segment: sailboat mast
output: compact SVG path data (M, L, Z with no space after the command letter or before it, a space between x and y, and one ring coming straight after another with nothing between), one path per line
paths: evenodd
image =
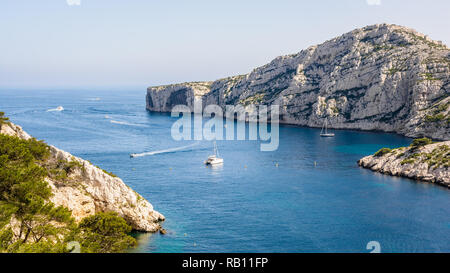
M214 156L215 154L217 158L219 155L218 156L218 151L216 141L214 141Z
M323 132L325 125L325 121L324 123L321 130L321 134L323 134Z
M325 118L321 133L320 135L323 137L333 137L336 136L332 133L328 133L328 120L329 119ZM325 128L325 133L324 131Z

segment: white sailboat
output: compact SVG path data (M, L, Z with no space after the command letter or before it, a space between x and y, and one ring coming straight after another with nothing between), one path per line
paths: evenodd
M221 158L219 156L216 142L214 140L214 154L209 156L207 160L204 163L207 165L216 165L223 164L224 160Z
M324 123L324 124L321 131L320 136L323 137L333 137L336 135L333 133L328 133L327 126L328 128L327 119L326 117Z

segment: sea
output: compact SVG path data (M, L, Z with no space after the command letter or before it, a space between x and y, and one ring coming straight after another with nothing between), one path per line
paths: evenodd
M171 128L178 118L166 113L150 113L145 108L146 87L123 89L4 89L0 89L0 108L10 119L36 138L83 158L119 176L127 184L152 203L155 209L165 215L166 221L162 224L168 234L133 233L140 244L130 252L263 252L312 252L316 253L343 252L370 253L375 243L379 252L450 252L450 190L440 186L397 177L392 177L360 168L357 164L357 160L384 147L392 148L409 145L413 139L390 133L336 130L333 138L320 138L320 129L282 125L279 129L279 147L274 151L261 151L261 140L217 140L218 151L224 160L223 166L207 167L203 163L213 151L213 142L205 140L177 141L172 137ZM130 154L140 155L131 159Z

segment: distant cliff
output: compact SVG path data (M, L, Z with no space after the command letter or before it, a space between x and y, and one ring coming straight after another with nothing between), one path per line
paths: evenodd
M202 99L204 105L217 104L221 106L240 104L280 104L281 123L318 127L322 126L324 117L328 117L331 128L348 129L377 130L397 133L412 137L420 137L425 136L441 140L450 140L450 120L449 113L450 97L450 51L447 46L411 29L395 25L381 24L355 30L316 46L312 46L296 54L276 58L268 64L255 69L249 74L231 77L211 82L195 82L153 87L149 87L147 93L147 109L151 111L169 112L175 104L184 104L192 107L194 97Z
M74 156L53 146L49 146L50 152L50 156L44 164L47 169L51 169L50 174L45 180L51 188L52 194L50 201L57 206L62 206L70 210L75 220L79 221L84 218L102 212L115 212L127 221L130 226L135 230L140 231L155 232L161 228L159 222L164 220L164 216L153 209L152 205L140 195L129 187L119 178L93 165L89 162L80 158ZM14 136L26 140L32 138L19 126L9 122L1 125L0 134Z
M386 148L382 149L374 155L365 157L357 162L360 166L382 173L396 176L400 176L423 181L440 184L450 188L450 141L430 144L419 147L413 145L409 147L405 147L391 150Z

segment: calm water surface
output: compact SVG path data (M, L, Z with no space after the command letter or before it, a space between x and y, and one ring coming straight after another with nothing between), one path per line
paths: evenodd
M211 143L205 141L184 150L170 153L163 150L190 145L195 142L171 140L170 129L175 119L165 114L148 113L145 109L145 90L123 91L68 90L64 91L4 90L0 91L0 110L5 111L10 118L35 137L90 161L118 175L129 185L150 201L167 219L163 226L168 230L168 235L150 234L137 234L140 244L136 251L144 252L368 252L365 247L369 241L380 241L382 252L450 252L450 191L438 186L378 174L358 167L356 161L363 156L373 153L383 147L396 147L410 144L411 139L392 134L350 131L336 131L336 138L319 138L319 130L286 126L280 127L280 146L276 152L260 152L258 141L218 141L218 147L226 163L220 168L206 168L202 163L211 152ZM129 153L162 152L138 158L130 158ZM63 105L64 111L46 111Z

